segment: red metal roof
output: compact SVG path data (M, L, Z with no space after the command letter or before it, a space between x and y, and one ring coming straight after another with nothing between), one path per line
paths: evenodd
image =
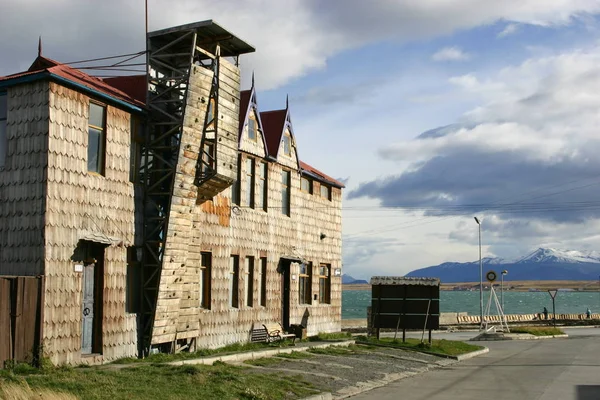
M343 188L346 186L341 182L327 175L306 163L300 161L300 166L302 171L306 171L320 178L324 181L338 187Z
M126 93L110 85L99 78L94 77L68 65L60 63L42 56L38 56L31 66L28 71L14 74L0 78L0 82L43 73L47 73L67 80L75 84L83 86L119 100L126 102L139 107L143 107L144 103L139 101Z
M282 137L287 115L287 110L283 109L284 110L277 110L265 112L261 112L260 116L266 141L268 154L276 159L279 147Z
M144 104L146 103L147 89L146 75L133 75L129 76L120 76L107 78L103 78L103 81L115 88L122 91L132 98Z

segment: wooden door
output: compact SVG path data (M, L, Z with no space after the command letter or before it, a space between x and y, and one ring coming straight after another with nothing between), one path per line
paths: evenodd
M94 317L94 292L95 270L95 264L84 265L83 278L83 296L82 319L82 339L81 350L82 354L91 354L93 345Z

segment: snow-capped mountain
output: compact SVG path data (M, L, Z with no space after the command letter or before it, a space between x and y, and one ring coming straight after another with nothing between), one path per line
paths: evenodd
M571 250L561 250L550 248L538 248L537 250L526 256L516 261L517 263L540 262L563 263L600 263L600 253L593 251L586 252Z
M523 257L513 260L486 257L482 259L484 274L489 270L493 270L499 273L503 270L507 270L510 280L596 280L600 275L600 253L595 251L588 252L571 250L561 250L550 248L540 248ZM414 277L435 277L440 278L442 282L479 282L479 260L470 262L462 263L448 262L435 266L415 270L406 275Z

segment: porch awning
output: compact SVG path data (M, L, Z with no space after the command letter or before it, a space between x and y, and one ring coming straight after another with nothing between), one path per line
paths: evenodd
M83 230L78 232L78 236L79 240L82 240L109 245L117 245L123 241L121 238L109 236L100 232L96 232Z

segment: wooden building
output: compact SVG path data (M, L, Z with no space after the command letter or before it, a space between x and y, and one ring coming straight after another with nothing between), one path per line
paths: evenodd
M0 78L0 275L43 277L40 334L44 353L55 363L99 363L123 357L147 354L153 347L165 351L211 347L248 341L254 324L279 322L286 328L300 323L311 334L341 330L341 201L343 184L299 160L289 107L282 110L260 112L254 87L240 93L239 56L255 49L210 20L149 33L149 76L100 79L39 55L28 71Z

